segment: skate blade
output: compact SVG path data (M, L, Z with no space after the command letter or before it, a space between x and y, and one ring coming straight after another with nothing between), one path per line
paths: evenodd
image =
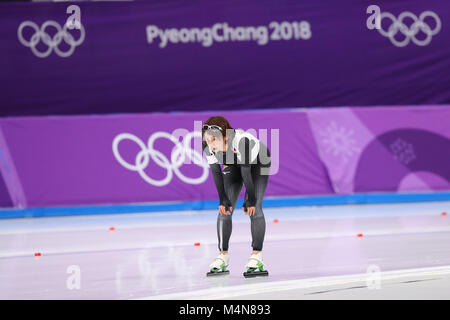
M227 271L210 272L209 271L206 275L209 277L210 276L214 276L227 275L229 274L229 270L225 270Z
M262 276L268 276L268 271L266 270L262 271L258 271L248 272L244 272L243 274L245 278L250 278Z

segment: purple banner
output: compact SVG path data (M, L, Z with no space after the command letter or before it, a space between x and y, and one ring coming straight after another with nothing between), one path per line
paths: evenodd
M361 192L399 192L445 190L450 190L450 128L448 124L450 120L450 109L441 106L405 107L391 107L373 108L330 108L326 110L312 110L307 113L315 138L320 156L327 168L335 193L346 194Z
M63 205L113 204L151 202L216 200L217 194L206 160L201 149L200 129L203 122L216 113L204 113L95 115L90 116L16 117L0 119L1 170L11 204L16 207L33 207ZM272 168L266 195L280 197L284 196L346 194L365 192L392 192L450 190L450 109L446 106L405 107L297 109L278 111L233 111L221 113L235 129L242 129L253 134L268 145L272 156ZM0 199L8 199L8 195L2 195Z
M0 87L0 116L119 113L212 110L339 106L443 104L450 103L450 28L450 4L447 0L376 1L380 12L369 8L372 2L360 0L328 1L280 1L272 0L226 1L209 0L193 1L148 1L129 2L77 2L77 10L70 3L0 3L0 10Z
M53 205L63 205L171 201L212 200L217 198L217 192L201 149L200 126L213 113L186 113L182 114L151 114L131 115L11 118L0 120L1 127L8 142L9 151L19 174L18 178L26 196L26 207ZM267 144L272 154L271 182L267 190L267 196L307 194L327 194L331 192L325 168L319 159L306 115L302 113L285 111L274 114L269 112L228 112L223 114L235 128L241 128L252 133ZM249 117L256 126L248 128Z

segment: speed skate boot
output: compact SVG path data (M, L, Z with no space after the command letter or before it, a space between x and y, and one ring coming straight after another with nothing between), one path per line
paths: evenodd
M243 273L244 277L248 278L262 276L268 276L268 271L264 269L264 263L262 257L262 253L261 251L256 254L252 254L250 257L248 262L246 266L247 271Z
M220 253L210 265L210 272L207 273L207 276L209 276L224 275L229 274L229 270L227 270L227 268L229 264L229 255Z

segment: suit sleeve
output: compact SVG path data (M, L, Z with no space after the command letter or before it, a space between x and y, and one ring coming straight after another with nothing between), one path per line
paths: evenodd
M210 166L213 177L214 183L215 183L219 198L220 204L228 208L230 205L231 207L231 202L226 195L224 185L222 173L220 165L217 160L217 158L215 162L211 157L216 158L209 151L207 144L204 141L202 145L205 153L208 159L209 166Z
M214 183L215 183L219 198L220 202L220 205L222 205L228 208L228 207L232 206L231 202L226 195L224 185L222 173L220 165L220 164L215 163L217 164L210 164L210 167L213 175Z
M242 163L241 161L241 175L243 179L246 190L246 197L245 204L248 208L256 205L256 200L255 189L252 174L250 159L251 142L248 138L244 138L239 141L238 149L241 154Z

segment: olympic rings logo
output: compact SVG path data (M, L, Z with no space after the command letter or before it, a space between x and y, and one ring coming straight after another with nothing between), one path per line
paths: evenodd
M150 136L146 146L140 139L134 135L129 133L121 133L114 138L112 145L112 149L116 160L125 168L129 170L138 172L141 177L148 183L152 185L161 187L170 183L174 173L184 182L190 184L201 184L207 180L209 172L209 165L203 159L202 154L191 148L191 140L197 137L201 137L201 132L190 132L184 138L182 143L174 136L166 132L159 131L154 133ZM142 149L137 153L134 164L126 162L119 153L119 143L124 140L130 140L134 142ZM203 172L201 176L197 178L192 178L184 176L178 169L185 163L186 157L193 161L194 164L203 168ZM150 159L163 168L167 170L166 177L160 180L151 179L144 171L150 163ZM171 151L170 160L161 152L153 148L155 141L161 138L167 139L176 145Z
M410 12L406 11L406 12L401 13L397 19L393 14L386 12L381 13L380 18L380 22L385 18L390 19L392 22L387 31L382 29L381 26L378 30L383 36L388 37L393 44L398 47L405 47L412 40L417 46L427 46L431 41L433 36L440 32L441 28L441 21L438 15L431 11L425 11L418 17ZM436 25L432 31L431 27L423 21L426 17L430 17L434 19ZM415 22L409 27L403 23L403 20L409 17ZM394 39L398 32L404 35L406 38L401 41ZM427 37L420 41L416 36L421 30Z
M75 47L79 46L85 39L85 30L82 24L79 23L80 36L78 40L75 40L73 36L66 30L69 28L68 24L64 24L63 29L56 21L48 20L39 28L37 24L31 21L25 21L20 24L17 32L19 41L25 46L30 48L35 55L40 58L44 58L50 55L53 49L59 57L68 57L73 54ZM24 39L23 34L23 29L30 26L34 31L34 33L29 40ZM36 47L41 40L49 48L44 51L39 51ZM63 40L71 47L66 51L59 50L59 46ZM52 37L45 31L49 27L54 27L57 31Z

